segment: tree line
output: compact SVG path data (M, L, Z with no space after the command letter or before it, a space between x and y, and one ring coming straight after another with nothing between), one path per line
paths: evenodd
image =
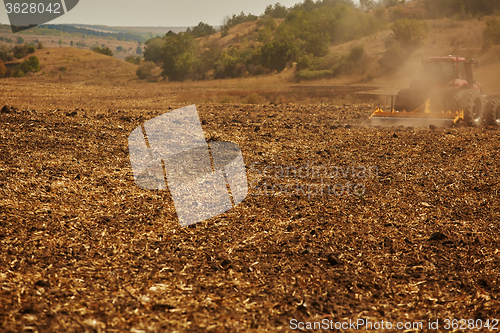
M124 41L131 40L139 42L143 42L145 39L144 37L133 33L121 32L107 32L99 31L91 29L77 27L69 25L59 25L45 24L47 25L42 25L38 28L47 29L60 31L65 33L76 34L80 34L90 36L94 36L102 38L113 37L120 41Z
M358 8L350 0L322 0L318 1L307 0L288 9L279 4L266 8L266 12L259 17L243 13L226 18L221 28L222 36L227 35L230 27L250 20L257 21L258 30L254 33L243 37L241 42L223 50L216 41L209 43L202 43L197 37L213 34L214 30L201 23L196 27L185 32L176 33L170 32L162 37L156 37L147 41L144 48L144 58L146 62L152 62L162 67L162 75L173 81L181 81L187 79L200 79L238 77L263 74L275 71L280 72L293 62L308 63L312 66L315 60L321 59L329 54L329 48L332 43L340 43L368 35L381 29L385 24L373 15ZM286 16L284 22L278 25L274 17ZM143 66L151 68L151 64Z

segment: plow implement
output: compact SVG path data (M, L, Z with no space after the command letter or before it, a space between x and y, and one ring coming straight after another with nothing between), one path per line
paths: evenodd
M448 127L458 123L464 119L464 111L458 111L452 112L450 111L432 112L431 113L429 99L422 105L414 110L409 111L403 110L402 111L394 110L392 101L390 111L385 111L380 108L376 108L369 119L370 125L377 126L399 126L397 125L423 127L431 125Z

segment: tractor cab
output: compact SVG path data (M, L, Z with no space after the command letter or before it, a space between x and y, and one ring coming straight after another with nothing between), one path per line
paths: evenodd
M473 59L469 61L461 57L450 56L444 57L430 57L422 59L422 70L419 84L426 87L428 89L450 89L454 90L468 87L477 90L481 90L479 85L475 84L473 75L472 64L477 64L477 62Z

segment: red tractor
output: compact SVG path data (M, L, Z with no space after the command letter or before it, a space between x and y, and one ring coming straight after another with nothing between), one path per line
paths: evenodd
M391 121L405 120L406 124L410 119L416 119L420 122L424 120L431 122L437 120L455 122L460 119L468 125L478 126L483 125L500 125L500 99L490 99L487 103L480 84L474 81L473 66L479 64L473 59L468 61L464 58L448 56L446 57L431 57L422 59L422 69L420 78L412 81L409 88L401 90L397 95L394 107L390 112L378 110L373 113L371 119L382 119Z

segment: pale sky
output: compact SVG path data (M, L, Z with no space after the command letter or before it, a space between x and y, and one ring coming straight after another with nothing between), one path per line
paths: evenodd
M303 1L299 0L175 0L86 0L80 0L77 6L66 14L50 22L54 24L74 23L83 24L94 24L112 26L193 26L202 21L211 25L220 25L226 15L238 14L242 11L258 15L263 13L267 5L278 2L287 7ZM0 23L9 24L5 7L0 4Z

